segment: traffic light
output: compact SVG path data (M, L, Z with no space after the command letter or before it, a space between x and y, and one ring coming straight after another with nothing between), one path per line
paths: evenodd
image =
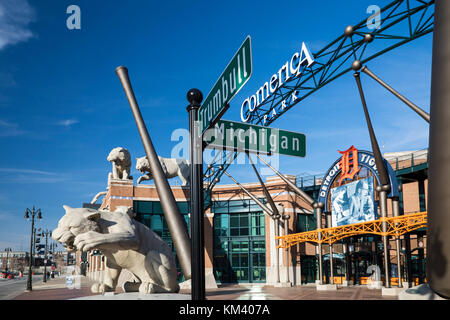
M40 238L36 238L35 243L40 243Z

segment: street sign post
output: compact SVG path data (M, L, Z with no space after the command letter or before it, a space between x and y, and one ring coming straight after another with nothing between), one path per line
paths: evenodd
M239 49L221 75L204 101L204 102L198 111L198 119L200 123L199 128L199 134L202 135L208 128L212 127L225 112L228 109L230 100L236 95L249 79L252 73L252 64L251 41L250 35L247 37Z
M204 136L204 140L206 144L206 148L222 149L253 152L253 153L270 154L277 153L283 155L287 155L299 157L305 157L306 153L306 137L304 134L267 127L260 126L225 120L219 120L214 127L208 130Z

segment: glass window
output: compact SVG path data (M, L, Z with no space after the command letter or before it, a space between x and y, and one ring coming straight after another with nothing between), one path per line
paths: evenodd
M311 231L316 229L316 222L314 216L315 215L307 214L299 214L297 217L297 232L304 232Z
M249 208L251 206L249 200L234 201L215 203L213 205L215 215L213 220L214 236L214 272L217 281L221 283L238 282L265 282L265 240L264 236L265 232L265 215L261 212L261 208L255 205L251 212ZM219 212L228 207L230 211ZM225 246L217 245L222 243L227 245Z
M237 201L231 201L229 204L229 213L244 212L248 212L249 210L248 202L244 200L244 201L239 200Z
M150 228L154 231L160 236L162 236L163 230L163 224L161 215L152 215L150 219Z
M239 236L239 228L230 228L230 236Z
M179 209L181 214L188 214L190 211L190 202L177 202L177 205Z
M175 250L173 242L166 222L160 202L152 201L134 201L133 206L136 213L135 219L140 222L147 226L160 236L163 240L167 243L174 253L177 265L178 275L177 281L181 282L185 280L183 275L181 271L181 267L178 260ZM183 215L184 220L186 224L187 230L189 230L189 218L186 212L186 208L190 208L187 202L177 202L178 206L180 209L180 211Z
M230 218L230 225L232 228L237 227L239 227L239 216L237 215L231 215Z
M248 216L246 215L240 215L240 227L247 227L249 223L248 218Z

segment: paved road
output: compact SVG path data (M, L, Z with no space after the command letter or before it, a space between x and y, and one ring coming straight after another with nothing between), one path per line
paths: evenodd
M19 295L26 292L27 280L27 275L22 278L8 279L0 279L0 300L10 300ZM42 282L42 275L35 275L32 279L34 283Z

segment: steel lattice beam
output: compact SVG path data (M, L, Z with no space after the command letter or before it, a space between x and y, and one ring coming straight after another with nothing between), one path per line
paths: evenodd
M373 221L348 225L338 227L318 229L317 230L277 237L282 243L279 247L284 248L288 248L299 243L305 242L326 243L330 244L347 237L358 235L371 234L383 236L399 236L409 232L427 226L427 212L420 212L422 213L411 214L394 217L383 218ZM382 232L382 223L387 222L387 228L386 232ZM319 231L321 234L321 239L318 238Z
M306 70L298 77L289 79L251 113L249 121L250 123L268 126L287 111L313 93L342 75L352 70L351 65L354 60L360 60L364 64L387 52L433 31L434 0L425 1L413 0L396 0L381 10L380 28L372 30L368 28L368 21L364 20L353 27L352 36L342 35L319 51L313 54L316 63ZM291 97L294 92L297 99L291 101ZM291 102L284 106L282 101ZM248 109L244 116L248 116ZM371 50L373 46L377 50Z
M334 80L352 70L351 65L354 60L360 60L364 64L402 45L432 32L434 25L434 0L395 0L380 10L380 28L371 30L368 26L368 19L364 20L352 27L351 35L343 34L320 50L314 53L315 64L311 68L305 69L299 77L289 79L251 113L249 123L268 126L298 103ZM213 161L206 169L205 176L206 190L210 192L223 175L223 169L227 169L237 156L238 152L225 152L227 156L222 157L222 161ZM291 101L293 92L296 97L295 101ZM248 111L244 116L248 116Z

